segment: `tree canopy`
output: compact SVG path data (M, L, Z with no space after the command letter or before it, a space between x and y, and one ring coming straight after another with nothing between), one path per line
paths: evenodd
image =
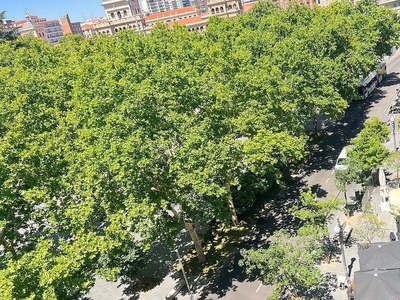
M0 197L0 299L76 299L89 290L97 274L109 279L133 276L144 262L147 250L156 239L171 241L182 225L188 230L193 240L200 263L206 259L199 229L212 218L234 226L241 220L237 215L252 206L255 200L254 192L285 184L285 177L306 155L307 136L304 131L304 123L318 112L334 117L344 111L356 91L359 74L370 71L385 48L380 43L383 38L391 45L397 38L398 21L388 9L375 7L367 13L349 2L337 2L325 8L310 9L301 5L293 5L281 10L271 3L261 2L248 13L233 19L212 18L205 34L190 32L183 26L158 25L147 37L131 31L121 31L115 36L100 35L88 39L66 36L56 48L31 35L0 43ZM373 20L379 13L385 16L385 24ZM244 200L235 198L240 193L248 195Z

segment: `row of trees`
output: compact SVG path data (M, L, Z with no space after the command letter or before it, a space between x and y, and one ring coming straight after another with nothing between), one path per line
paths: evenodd
M116 36L98 36L86 40L77 36L67 36L57 48L33 37L24 37L0 44L0 182L0 299L73 299L88 291L96 274L112 279L133 275L142 265L143 255L157 237L171 241L181 226L185 226L192 237L200 263L206 259L198 229L212 217L234 226L239 223L238 214L253 204L254 194L284 182L284 175L306 156L307 137L304 133L304 122L320 112L332 117L343 112L355 92L360 74L367 74L382 54L389 51L397 37L398 21L396 14L371 2L363 1L354 6L349 2L335 3L326 8L311 9L297 4L283 10L270 3L260 2L252 11L235 19L212 18L205 34L189 33L185 27L160 25L147 37L129 31L121 32ZM135 239L133 233L139 234L141 238Z
M246 272L250 274L256 270L260 272L263 282L267 284L274 284L274 289L273 294L267 298L272 300L285 299L313 299L316 297L324 298L329 292L323 286L325 280L317 265L325 257L330 256L333 249L329 235L327 225L333 216L333 211L337 210L342 203L340 200L332 198L322 201L317 198L315 194L309 191L300 191L300 205L291 208L289 212L302 221L302 225L298 231L296 236L292 236L284 229L278 231L274 233L267 248L244 250L239 251L244 258L239 261L239 265L245 267Z
M240 251L243 258L239 263L245 268L247 273L251 273L255 270L259 271L265 283L274 285L274 294L267 298L272 300L285 299L313 299L319 295L325 297L329 292L326 288L326 280L317 266L323 259L332 255L333 249L327 226L333 216L332 212L341 208L345 203L336 198L327 199L322 201L316 198L316 194L309 191L300 191L300 205L291 207L290 213L301 220L301 226L294 237L284 230L277 231L271 238L271 242L268 248L245 250ZM335 171L336 182L339 189L346 190L346 183L355 182L362 182L371 175L372 169L379 167L387 160L389 151L383 143L387 139L390 132L385 123L375 116L364 122L364 127L356 138L351 141L352 146L348 153L349 158L347 162L349 167L345 170ZM371 243L374 237L384 234L384 222L378 220L377 216L370 214L364 214L359 217L357 222L354 226L353 237L361 244ZM294 261L299 263L293 265Z

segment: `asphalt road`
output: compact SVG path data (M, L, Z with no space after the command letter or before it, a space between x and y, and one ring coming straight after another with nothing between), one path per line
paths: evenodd
M309 160L304 169L280 195L274 202L272 208L262 215L247 237L241 244L239 248L243 249L256 248L267 245L268 239L274 231L281 228L296 229L296 224L287 212L287 207L298 200L298 192L300 188L311 187L320 199L334 196L338 193L335 185L333 168L337 157L343 147L349 144L349 141L359 133L366 119L372 116L377 116L386 121L388 107L400 83L400 51L398 50L390 59L387 64L388 74L381 84L367 100L363 101L353 102L342 119L338 121ZM261 283L258 274L247 275L242 268L238 266L238 261L241 257L239 253L235 252L220 271L206 284L197 299L219 299L232 300L240 299L263 300L272 293L272 288Z

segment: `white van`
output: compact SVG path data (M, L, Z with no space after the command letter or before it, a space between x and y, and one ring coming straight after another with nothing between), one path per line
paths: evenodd
M337 170L346 170L348 168L347 159L347 154L346 147L344 147L341 151L336 161L336 163L334 169Z

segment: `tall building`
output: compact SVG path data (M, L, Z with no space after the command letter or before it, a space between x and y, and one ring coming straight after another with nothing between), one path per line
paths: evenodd
M105 11L107 20L112 21L134 17L140 14L141 12L140 6L138 0L103 0L102 5Z
M142 4L143 8L143 10L151 14L155 14L157 13L169 11L185 7L187 7L191 6L190 0L144 0L145 5Z
M83 33L80 22L71 22L68 14L64 15L66 16L61 17L61 25L64 36L66 34L80 34L82 35Z

